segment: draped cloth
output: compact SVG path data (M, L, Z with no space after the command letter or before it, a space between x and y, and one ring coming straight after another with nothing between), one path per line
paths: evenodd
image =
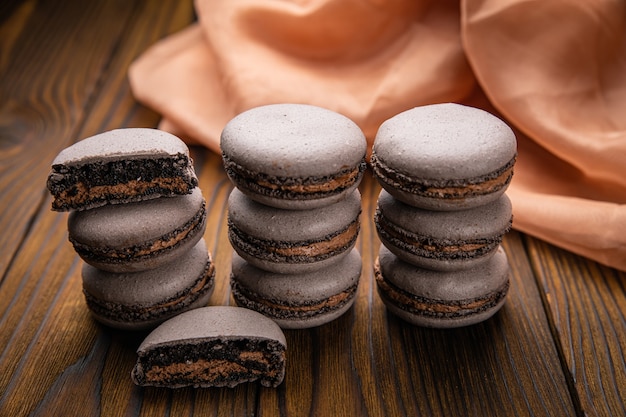
M134 97L163 115L159 128L174 133L192 144L201 144L219 153L219 136L225 124L238 113L259 105L288 102L313 104L334 110L354 120L363 130L371 145L380 123L402 111L429 103L454 102L482 108L504 119L517 133L519 157L508 193L513 203L515 229L610 266L626 271L626 3L614 0L385 0L196 0L197 22L149 47L129 68L129 78Z

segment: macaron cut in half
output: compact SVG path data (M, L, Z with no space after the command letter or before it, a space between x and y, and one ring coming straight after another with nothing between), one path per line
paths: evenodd
M231 192L228 202L228 235L231 245L239 255L254 266L267 271L285 274L305 273L336 263L354 247L360 228L361 198L358 190L354 190L338 202L312 210L291 210L274 208L254 201L235 188Z
M279 274L265 271L252 266L235 253L233 256L231 278L232 293L237 305L257 311L272 319L283 329L301 329L319 326L336 319L345 313L354 303L362 266L360 255L356 249L352 249L349 254L333 265L303 274Z
M450 328L471 325L481 322L491 317L504 305L509 288L509 264L504 250L500 247L490 259L472 268L454 271L435 271L417 267L403 261L382 245L374 267L375 277L379 296L390 312L407 322L419 326L437 328Z
M345 197L359 185L366 166L365 158L367 147L366 138L358 126L347 117L327 109L306 104L273 104L254 108L240 114L227 123L221 134L221 148L225 170L234 184L249 197L263 204L284 209L311 209L336 202Z
M130 376L136 385L172 388L188 387L233 387L241 383L259 381L262 386L275 387L281 384L285 376L286 353L287 346L285 336L280 328L274 321L255 311L233 306L210 306L192 310L171 318L152 331L141 344L137 350L137 361Z
M203 238L193 248L171 262L155 269L133 273L112 273L95 268L85 263L82 270L83 290L88 308L96 320L110 327L125 330L145 330L152 329L165 320L190 309L206 306L214 288L215 269Z
M503 236L512 228L512 205L506 194L502 194L497 200L474 208L460 211L436 211L420 209L404 203L392 197L384 188L380 193L374 219L377 232L381 242L400 258L419 267L438 270L451 270L467 268L484 261L495 253L502 241Z
M158 267L172 260L194 246L203 236L206 225L206 204L200 189L196 186L190 194L167 198L162 198L134 203L109 205L89 210L71 212L68 217L68 225L69 239L78 255L87 263L97 268L112 272L135 272Z
M505 192L511 180L517 153L517 143L513 130L500 119L484 110L452 103L443 103L413 108L388 119L380 126L374 141L370 162L374 175L383 187L396 198L408 204L431 210L462 210L485 204L496 199Z
M147 128L128 128L109 131L84 139L61 151L52 163L52 168L47 180L47 187L53 196L52 209L56 211L83 210L106 205L147 200L165 196L181 195L188 194L198 183L193 167L188 148L178 137L163 131Z

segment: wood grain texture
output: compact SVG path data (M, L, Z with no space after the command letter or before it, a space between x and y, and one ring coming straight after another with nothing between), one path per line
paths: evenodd
M568 370L567 379L576 391L582 413L591 416L611 416L626 415L626 274L573 255L536 239L526 238L533 265L553 326L554 335L563 360Z
M58 2L32 1L7 2L0 5L0 229L0 390L0 416L332 416L522 416L625 415L626 379L625 275L512 231L503 242L511 265L511 289L505 307L491 319L475 326L441 331L411 326L388 314L377 293L372 267L380 245L372 220L380 187L368 171L362 183L362 225L357 247L363 258L363 269L354 307L338 320L316 329L285 331L288 343L287 372L284 383L274 390L249 383L230 389L161 389L136 387L128 377L136 359L135 350L146 334L109 330L91 319L82 294L80 271L82 264L67 240L67 214L51 212L45 181L52 159L63 147L95 133L124 126L156 126L159 117L133 100L125 74L130 63L153 42L189 24L193 18L192 1L132 1ZM208 210L205 238L216 265L216 287L209 303L215 305L233 304L229 282L232 251L226 231L227 201L232 186L225 175L219 155L197 147L190 148Z

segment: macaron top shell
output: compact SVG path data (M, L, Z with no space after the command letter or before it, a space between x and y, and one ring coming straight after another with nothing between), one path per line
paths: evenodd
M231 306L209 306L188 311L178 315L161 324L146 337L137 350L141 352L148 350L157 346L177 344L186 341L191 343L216 338L225 339L246 337L244 338L267 339L275 340L284 346L287 345L285 336L280 327L271 319L253 310Z
M396 199L383 189L379 195L377 208L386 221L396 225L410 232L436 239L457 240L488 238L504 233L510 229L512 216L512 206L509 198L504 194L494 201L477 207L458 211L438 211L421 209L404 203Z
M373 146L373 152L381 162L407 176L428 179L465 179L479 177L498 170L515 158L517 150L517 145L514 133L508 125L494 115L480 109L452 103L445 103L418 107L402 112L384 122L379 128Z
M358 126L348 118L330 110L315 106L300 104L272 104L251 109L240 114L227 123L221 135L221 150L230 160L257 172L278 177L316 177L334 174L343 170L356 167L363 159L366 153L367 143L364 135Z
M180 154L189 155L189 150L185 143L177 137L169 133L157 129L147 128L127 128L108 131L84 139L61 151L53 161L51 165L72 165L78 163L84 163L94 160L137 159L152 157L166 156Z
M176 230L194 218L202 208L204 201L200 188L196 187L191 194L178 196L160 198L141 202L106 206L84 211L71 212L68 218L68 228L71 238L83 244L98 247L110 247L115 248L128 246L157 239Z
M84 290L92 296L102 301L115 303L130 306L149 306L174 296L186 290L196 282L205 270L210 257L204 239L201 239L191 250L160 268L134 273L114 273L101 270L87 264L83 265L82 274Z
M332 266L301 274L282 274L263 271L248 263L235 253L233 254L232 269L232 275L237 282L262 298L275 299L290 303L301 304L311 300L317 301L334 296L353 286L358 284L361 272L361 257L357 250L352 250L349 254Z
M355 190L338 202L312 210L294 210L278 209L258 203L247 197L242 192L235 188L230 194L228 202L229 212L228 211L229 220L239 229L245 233L259 238L291 242L312 239L321 239L346 227L357 219L361 211L361 199L359 191Z
M489 292L501 290L508 280L509 264L504 250L500 247L489 260L471 268L460 270L444 272L418 268L401 260L388 249L381 244L378 260L381 273L385 280L408 293L435 300L448 301L455 301L483 297Z

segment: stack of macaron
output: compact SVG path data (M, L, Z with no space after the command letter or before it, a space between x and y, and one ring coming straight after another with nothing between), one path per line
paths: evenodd
M366 139L358 126L345 116L320 107L301 104L273 104L254 108L240 114L227 123L221 135L221 147L225 171L235 186L228 199L228 237L234 249L230 284L236 305L257 311L272 319L283 329L303 329L325 324L343 315L354 302L361 272L361 256L354 247L360 228L361 198L358 187L366 167L365 157L367 148Z
M82 272L83 290L87 305L96 320L111 327L130 330L150 329L178 314L207 304L214 286L214 267L203 237L206 224L206 204L198 184L187 146L176 136L155 129L141 128L128 128L105 132L85 139L61 151L53 162L47 185L53 197L52 210L69 211L68 222L69 239L77 253L84 261Z
M415 107L390 118L381 125L374 141L370 163L375 176L383 188L379 196L374 221L382 245L374 267L378 293L389 311L408 322L420 326L443 328L471 325L488 319L503 306L509 287L509 263L501 245L502 239L512 226L512 206L505 192L511 180L517 153L515 134L502 120L483 110L451 103Z

